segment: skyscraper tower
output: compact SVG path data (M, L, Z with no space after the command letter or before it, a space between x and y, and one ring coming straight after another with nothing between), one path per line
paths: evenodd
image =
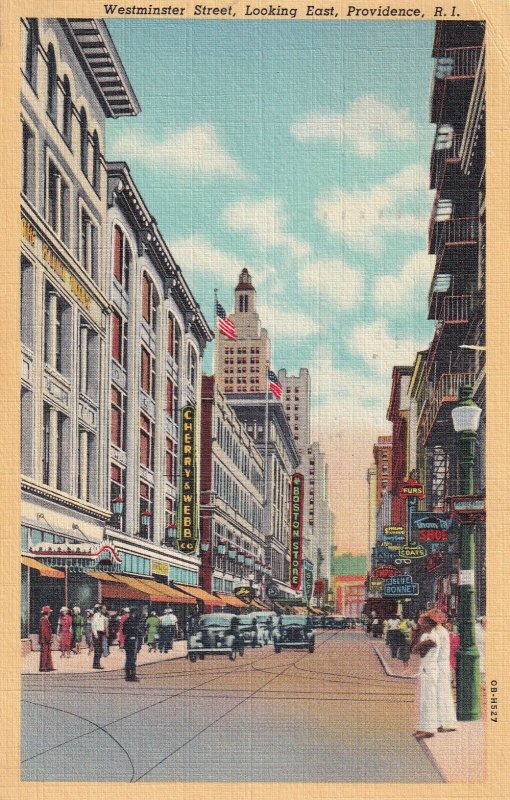
M232 341L221 333L217 333L215 375L220 389L225 392L266 392L266 364L270 359L270 341L266 330L261 327L259 315L256 309L256 291L252 283L251 274L244 268L240 274L238 283L235 289L235 311L227 317L235 325L237 337L236 341Z

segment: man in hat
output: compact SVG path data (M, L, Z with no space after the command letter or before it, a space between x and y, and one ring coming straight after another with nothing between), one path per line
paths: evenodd
M177 618L171 608L165 608L163 614L160 618L160 630L159 651L167 654L169 649L173 649L173 640L177 633Z
M125 681L139 681L136 675L136 661L139 648L139 637L144 634L140 630L140 622L136 614L130 610L123 624L125 657Z
M106 635L106 619L102 612L101 604L96 604L94 607L94 613L91 622L91 630L94 650L93 669L104 669L100 662L103 651L103 640Z
M53 666L51 653L52 631L51 625L49 620L49 616L52 611L49 605L44 605L41 611L41 617L39 625L40 661L39 671L43 672L48 671L53 671L56 669Z
M418 687L420 696L418 729L414 734L417 739L433 737L436 731L440 733L454 731L456 726L456 717L450 681L450 640L448 632L443 626L444 616L440 610L432 609L423 613L419 618L418 623L421 633L412 649L420 655L420 666Z

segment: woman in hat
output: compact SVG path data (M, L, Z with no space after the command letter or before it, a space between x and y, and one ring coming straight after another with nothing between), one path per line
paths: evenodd
M69 609L65 606L60 609L60 615L57 629L57 633L60 637L60 644L61 658L65 657L69 658L71 654L73 619L69 613Z
M79 654L81 647L82 638L83 634L84 618L81 614L81 609L77 606L73 608L73 628L74 650L74 654Z
M419 718L418 729L414 734L417 739L430 738L437 732L441 733L455 730L456 718L450 682L450 641L448 632L443 626L444 614L436 608L425 612L419 617L418 625L421 632L413 648L420 656L419 681Z
M42 607L39 628L40 658L40 662L39 671L43 672L48 671L54 671L51 653L52 631L51 625L49 620L49 616L52 611L51 607L47 605Z
M151 611L150 614L145 623L145 628L147 632L147 643L149 652L156 652L159 636L160 620L155 611Z

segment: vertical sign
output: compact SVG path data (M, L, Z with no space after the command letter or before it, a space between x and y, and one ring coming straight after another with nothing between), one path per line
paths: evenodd
M290 549L290 584L292 588L296 590L300 589L302 580L302 523L303 501L303 475L299 473L294 473L291 478L291 516Z
M187 406L182 409L181 416L180 480L177 535L178 550L183 553L191 554L195 552L198 546L198 514L197 491L196 456L196 410L191 406Z
M309 604L312 596L313 584L313 564L308 559L304 559L302 569L303 567L303 594L307 607Z

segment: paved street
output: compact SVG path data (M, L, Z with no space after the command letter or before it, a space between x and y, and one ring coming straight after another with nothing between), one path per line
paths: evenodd
M360 631L319 632L315 654L291 650L275 656L272 647L248 651L234 663L223 657L211 657L192 665L183 659L145 665L137 671L142 681L132 686L125 683L121 674L24 676L22 780L139 781L245 781L362 782L366 781L441 782L440 775L422 747L412 737L414 709L414 682L385 677L369 639Z

